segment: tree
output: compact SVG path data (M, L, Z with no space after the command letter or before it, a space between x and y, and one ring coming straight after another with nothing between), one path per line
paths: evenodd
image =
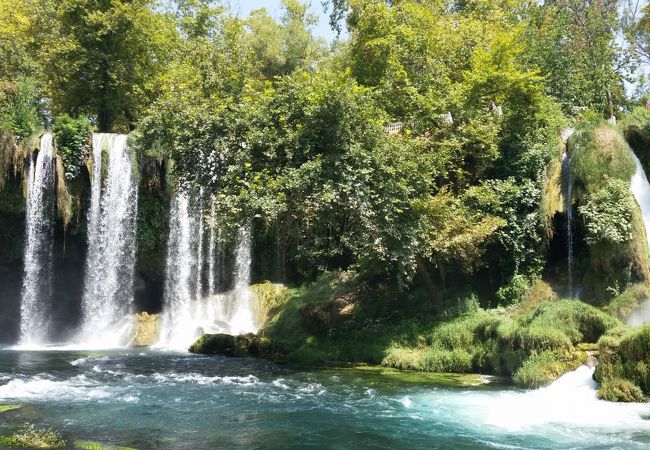
M592 2L585 2L581 0L562 0L531 7L527 31L527 56L530 64L540 68L543 75L547 77L548 93L562 103L565 112L574 115L586 109L593 109L608 117L614 114L623 102L625 97L623 83L630 61L629 54L616 42L616 35L621 29L617 8L619 3L615 0L600 0Z
M56 28L52 30L52 38L43 48L48 91L54 112L75 115L86 114L95 116L99 130L108 131L116 128L127 129L133 127L144 109L155 96L154 84L156 77L167 62L170 48L175 36L174 23L167 16L155 12L151 0L64 0L58 3L54 12L56 16Z

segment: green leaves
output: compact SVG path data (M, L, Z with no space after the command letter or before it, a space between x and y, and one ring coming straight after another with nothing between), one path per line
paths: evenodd
M586 230L585 241L591 245L602 243L619 244L629 241L632 237L632 216L635 205L629 187L629 183L616 179L609 178L604 187L588 196L587 204L578 208L584 219Z
M83 116L75 120L66 114L57 116L54 122L53 131L55 138L57 154L62 160L66 180L74 180L79 174L80 170L89 154L91 141L91 126L89 120Z

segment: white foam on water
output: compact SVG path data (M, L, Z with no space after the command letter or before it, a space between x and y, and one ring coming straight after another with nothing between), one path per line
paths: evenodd
M58 381L44 375L40 375L26 379L15 378L0 387L0 399L5 400L36 400L40 401L44 400L65 401L88 401L106 399L114 395L104 386L100 386L83 375L76 376L64 381Z
M187 383L203 385L216 384L227 384L250 385L260 384L260 380L253 375L243 376L208 376L197 373L154 373L152 376L153 380L159 383Z
M452 391L438 391L417 398L413 403L430 414L442 417L448 416L467 425L481 428L494 427L505 432L516 432L547 429L549 425L554 425L553 429L555 433L564 433L569 435L577 429L588 428L619 430L650 430L650 421L645 420L643 416L650 413L650 404L624 404L607 402L596 398L597 383L592 379L594 369L583 366L574 371L567 373L547 387L529 391L484 391L470 390L462 392Z

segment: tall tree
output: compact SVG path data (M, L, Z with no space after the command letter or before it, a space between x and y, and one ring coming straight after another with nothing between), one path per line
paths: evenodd
M176 34L173 21L168 17L155 11L153 2L149 0L64 0L59 2L55 10L57 27L52 32L52 40L43 48L48 82L48 90L55 113L65 112L73 115L86 114L94 116L100 130L107 131L117 127L122 129L131 128L154 95L153 81L168 59L169 47Z

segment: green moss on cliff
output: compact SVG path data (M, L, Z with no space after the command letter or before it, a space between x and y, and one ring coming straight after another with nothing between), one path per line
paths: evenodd
M650 264L643 220L629 188L629 182L635 170L635 166L626 142L616 128L601 122L587 120L579 126L569 142L569 152L578 209L580 213L577 225L580 251L576 259L576 272L581 275L582 296L595 304L604 305L635 283L647 283L650 279Z
M169 200L162 191L145 189L140 188L137 225L138 270L150 276L159 277L164 275L166 256L166 240L168 235L169 219Z
M629 398L637 398L630 384L637 387L645 395L650 395L650 325L640 328L622 327L614 329L600 338L599 343L599 363L596 368L594 378L603 385L603 391L601 395L606 399L615 399L617 389L621 391L621 399L616 401L633 401ZM620 380L626 381L624 385Z

